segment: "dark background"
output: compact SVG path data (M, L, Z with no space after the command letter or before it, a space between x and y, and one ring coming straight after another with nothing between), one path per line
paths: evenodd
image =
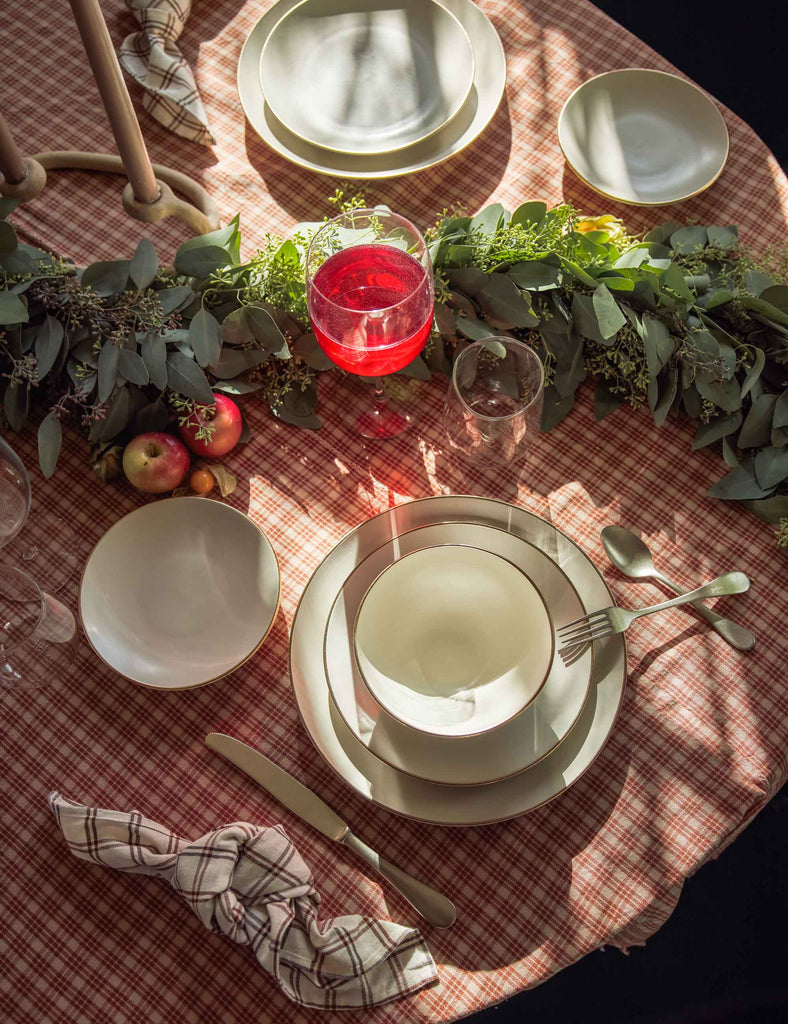
M788 1020L788 857L788 790L783 789L718 860L705 865L686 884L676 911L645 947L633 949L626 957L615 948L594 952L540 986L466 1020L475 1024L513 1024L525 1021L554 1024L786 1024ZM784 0L751 0L736 6L688 0L600 0L596 5L643 40L749 124L761 136L788 174L788 129L786 75L788 64L788 3Z

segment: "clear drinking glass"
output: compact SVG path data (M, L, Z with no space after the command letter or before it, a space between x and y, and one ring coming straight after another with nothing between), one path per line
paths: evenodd
M73 615L64 605L42 592L30 575L15 567L0 564L0 689L32 689L51 684L56 679L64 650L62 645L70 643L76 633L76 623Z
M469 345L456 357L444 410L444 424L449 445L467 455L508 463L522 462L539 434L544 396L544 373L541 361L532 348L526 344L508 337L492 337Z
M351 210L324 224L312 238L306 258L306 282L309 313L316 338L327 356L338 366L351 373L376 379L371 405L355 419L355 429L366 438L385 438L399 435L411 425L411 417L386 399L382 378L412 362L421 351L430 332L433 316L433 274L426 242L412 222L384 208Z
M4 439L0 438L0 547L5 546L14 538L23 525L29 513L31 502L31 489L28 475L21 460Z

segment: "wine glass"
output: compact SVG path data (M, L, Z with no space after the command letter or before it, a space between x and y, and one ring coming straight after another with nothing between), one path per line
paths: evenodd
M467 346L456 357L444 409L444 424L448 441L452 447L472 457L512 464L524 460L539 433L544 396L544 373L541 360L531 347L510 337L491 337Z
M433 274L427 246L420 232L410 221L384 208L350 210L323 225L311 239L306 260L307 301L313 329L320 346L332 362L348 372L375 380L371 409L365 410L356 419L355 427L364 438L388 438L400 434L412 424L412 417L387 400L382 377L410 364L422 350L432 326L434 293Z
M0 547L5 562L21 566L32 573L51 593L57 592L73 576L80 557L80 547L73 530L64 520L44 509L31 510L32 496L30 479L22 460L4 439L0 437Z
M0 564L0 689L31 689L51 684L57 678L62 667L62 645L70 643L76 633L76 621L67 607L42 591L30 575L16 567Z

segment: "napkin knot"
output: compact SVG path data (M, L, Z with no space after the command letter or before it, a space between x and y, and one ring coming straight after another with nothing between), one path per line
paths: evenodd
M213 144L214 139L208 127L206 115L192 71L176 45L190 12L191 0L126 0L126 4L140 23L140 31L130 34L123 40L119 52L120 63L124 69L145 91L142 107L166 127L182 137L207 145Z
M160 877L182 896L205 926L253 949L258 960L291 999L304 1006L335 1009L368 1007L385 1003L420 990L438 979L435 964L419 931L389 922L348 915L319 923L317 912L320 901L310 870L280 825L265 827L239 821L213 830L190 842L137 811L123 812L100 809L76 803L53 791L48 802L74 856L120 870Z

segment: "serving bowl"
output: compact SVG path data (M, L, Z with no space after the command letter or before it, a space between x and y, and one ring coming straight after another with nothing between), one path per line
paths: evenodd
M729 145L728 131L721 113L709 96L691 82L674 75L655 70L634 68L603 73L582 84L567 98L558 120L558 139L567 162L578 175L598 193L624 203L649 206L674 203L692 197L710 186L719 176L727 160Z
M394 718L413 729L439 736L469 737L496 729L522 712L532 702L546 681L554 655L554 631L546 605L530 578L506 558L472 546L445 544L414 551L393 562L374 580L359 605L353 629L354 652L362 680L376 701Z
M279 606L280 576L276 555L262 530L245 514L221 502L206 498L185 497L160 500L140 507L122 518L98 541L86 563L80 586L79 607L84 632L92 648L109 667L133 682L160 689L186 689L216 681L240 666L257 650L267 636Z

